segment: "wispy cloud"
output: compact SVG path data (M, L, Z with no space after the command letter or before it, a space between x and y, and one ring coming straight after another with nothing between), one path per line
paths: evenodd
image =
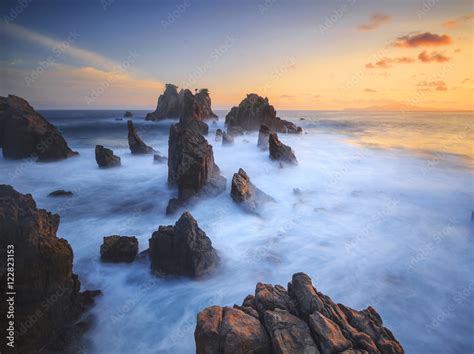
M374 93L378 91L373 89L367 88L365 88L364 91L367 92Z
M425 50L418 55L418 59L423 62L436 62L441 63L446 62L450 60L450 58L442 54L443 53L435 52L427 53Z
M365 67L370 69L379 68L384 69L392 67L392 65L390 64L397 63L411 63L415 61L415 59L408 57L389 58L385 57L374 63L369 63L365 65Z
M464 24L469 21L473 20L474 18L474 12L473 14L465 15L466 16L461 16L455 19L449 20L443 23L443 26L450 29L456 28Z
M385 23L389 22L391 20L391 16L381 13L376 13L372 15L371 15L367 22L360 24L357 28L361 31L368 31L373 30L378 28Z
M429 46L442 46L451 44L452 41L450 36L446 34L441 35L435 34L428 32L420 33L411 34L399 37L398 37L394 43L394 47L403 47L408 48L412 47Z
M436 80L438 81L422 81L417 84L418 87L420 87L419 91L431 91L431 89L433 89L437 91L447 91L448 89L445 81L440 80Z

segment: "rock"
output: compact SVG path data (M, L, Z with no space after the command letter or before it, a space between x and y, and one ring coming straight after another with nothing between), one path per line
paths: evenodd
M231 188L231 196L234 201L242 206L246 210L252 213L256 213L259 207L266 202L275 201L274 199L256 187L251 183L250 179L245 171L241 167L238 172L233 175L232 183Z
M248 295L242 305L234 308L247 316L256 320L265 328L271 339L272 348L271 353L319 353L326 354L333 353L356 354L370 353L377 354L400 354L405 352L400 344L389 330L383 326L382 320L376 311L371 307L361 311L357 311L340 304L336 304L327 296L319 292L314 288L310 277L303 273L295 273L288 285L288 292L283 286L258 283L255 292L255 296ZM200 353L223 353L222 345L227 339L225 333L233 333L233 343L247 340L246 332L250 331L255 332L258 327L256 323L240 321L232 321L223 334L222 325L224 318L225 308L213 306L205 309L199 313L195 333L196 347L201 349ZM258 352L260 346L246 347L246 352ZM247 331L241 328L248 325Z
M222 141L223 137L223 133L222 129L218 129L216 130L215 141Z
M255 131L260 129L261 125L265 125L272 131L282 133L301 133L303 130L292 123L276 117L276 112L273 106L269 104L268 98L264 98L255 94L248 94L246 98L242 100L238 107L233 107L226 117L225 122L232 134L234 133L231 129L239 128L245 131Z
M99 167L103 168L116 167L121 165L121 160L119 156L114 155L112 150L104 147L101 145L96 145L95 152L96 161Z
M192 94L190 90L182 89L178 94L177 85L167 84L166 85L164 93L159 97L157 107L155 111L146 115L146 120L158 120L168 118L180 118L183 114L185 90ZM199 107L199 113L198 120L201 120L211 118L218 118L212 111L211 106L211 100L207 89L201 89L195 96L197 106Z
M35 158L41 162L61 160L78 154L69 148L66 141L59 130L31 107L27 101L17 96L10 95L7 97L0 97L0 145L3 149L3 157L10 159Z
M159 164L167 162L167 158L163 156L158 153L155 153L153 157L153 160L155 164Z
M184 202L183 204L178 198L171 198L168 203L166 210L166 215L171 215L175 213L183 206L184 206Z
M269 148L269 136L271 132L269 128L266 126L261 124L258 137L258 141L257 145L260 149L264 150L268 150Z
M276 133L271 133L269 137L269 145L270 157L272 160L276 160L284 162L290 164L297 164L297 161L293 151L290 147L280 142Z
M128 120L127 124L128 126L128 143L132 154L147 154L152 153L155 151L151 147L146 145L138 135L138 134L131 120Z
M125 112L123 117L128 118L133 117L133 113L129 111L127 111Z
M174 226L160 226L158 230L154 232L149 242L151 266L152 270L158 274L163 275L169 275L186 276L194 278L199 278L209 274L215 268L219 261L219 259L210 239L206 236L205 232L199 228L197 222L189 212L184 212Z
M222 145L225 146L229 146L234 144L234 137L232 135L225 132L224 131L222 138Z
M271 354L271 348L270 341L266 332L259 320L236 308L213 306L202 310L197 317L197 323L194 335L196 343L196 354L202 354L221 353L244 354L248 353Z
M55 236L61 219L59 215L51 213L43 209L38 209L35 202L30 194L21 194L8 185L0 185L0 246L2 250L2 264L8 265L14 262L14 288L9 290L15 292L14 298L15 306L15 353L37 353L48 344L54 341L62 330L76 322L83 312L93 304L93 298L99 292L80 292L80 282L77 275L73 273L73 252L68 242ZM0 272L0 279L5 293L7 284L12 277L6 272ZM0 306L1 313L6 314L9 306L7 301L1 301ZM0 325L6 330L8 321L6 315L0 318Z
M113 235L111 236L107 236L103 238L103 243L100 248L101 260L104 262L133 262L138 252L138 241L136 237L132 236L123 236Z
M48 196L53 197L63 197L72 196L74 192L62 190L57 190L48 194Z

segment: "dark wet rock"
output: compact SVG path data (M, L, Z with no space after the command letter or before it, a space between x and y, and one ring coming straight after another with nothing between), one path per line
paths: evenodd
M301 189L297 188L294 188L293 190L293 194L297 196L301 196L302 194L302 193Z
M176 85L166 84L164 93L159 97L157 107L155 111L146 115L146 120L158 120L168 118L179 118L183 115L185 91L192 92L183 88L178 94L178 88ZM211 106L211 100L207 89L202 89L194 95L196 100L196 104L199 108L199 113L197 119L200 120L211 118L218 118L212 111Z
M165 162L167 162L167 158L158 153L155 153L153 157L153 160L155 164L167 163Z
M371 353L376 354L400 354L405 352L400 344L389 330L383 326L382 320L376 311L371 307L361 311L357 311L340 304L336 304L327 296L317 291L313 286L311 279L305 273L295 273L288 285L288 292L283 286L258 283L255 292L255 296L248 295L241 306L234 305L234 310L240 311L242 315L257 320L263 326L269 335L272 348L269 353L313 353L330 354L334 353L355 354ZM249 323L242 321L234 321L224 334L222 328L225 307L212 306L205 309L198 314L198 320L195 331L196 348L200 348L202 353L223 353L222 344L226 339L225 333L232 333L243 338L232 338L235 342L247 340L246 332L253 331L258 327L256 322ZM247 347L246 352L260 352L261 344Z
M99 167L103 168L116 167L121 165L121 160L119 156L114 155L112 150L104 147L101 145L96 145L95 152L96 161Z
M2 264L14 261L7 258L14 254L15 278L14 282L15 300L15 334L16 353L36 353L49 344L55 341L59 334L66 328L72 325L94 302L93 298L101 292L80 292L80 282L77 275L73 273L73 252L68 242L56 236L60 220L59 215L51 213L43 209L38 209L35 202L30 194L21 194L8 185L0 185L0 246L2 250ZM7 272L0 272L1 285L6 286L9 276ZM0 310L2 314L7 314L8 303L3 300L0 304ZM1 316L0 324L5 330L8 326L6 316Z
M53 197L64 197L73 196L73 192L69 191L61 190L57 190L48 194L48 196Z
M275 160L290 164L297 164L297 161L293 151L290 146L284 144L280 142L276 133L271 133L269 137L269 143L270 159Z
M268 98L264 98L256 94L248 94L246 98L242 100L238 107L233 107L226 117L225 122L232 134L231 129L235 129L239 128L245 131L256 131L260 129L261 125L264 125L272 131L282 133L300 133L302 132L301 128L290 122L285 120L283 120L276 116L276 112L273 106L269 104Z
M232 135L225 132L224 131L222 138L222 145L225 146L229 146L234 144L234 137Z
M223 133L222 129L217 129L216 132L215 137L215 141L221 141L223 137Z
M78 154L69 148L66 141L59 130L31 107L27 101L17 96L10 95L7 97L0 97L0 145L3 149L3 156L8 159L37 158L37 161L43 162L61 160Z
M133 113L129 111L127 111L125 112L123 117L128 118L129 118L133 117Z
M269 136L271 132L271 131L267 126L263 125L261 125L259 132L257 145L260 149L264 150L268 150L269 148Z
M166 210L166 215L171 215L177 212L180 208L184 206L185 203L184 203L177 198L171 198L168 202L168 204Z
M171 275L186 276L194 278L198 278L207 275L215 268L219 261L219 259L211 241L204 231L199 228L197 222L189 212L184 212L174 226L160 226L158 230L154 232L149 241L151 267L153 271L160 275Z
M100 248L101 261L106 262L111 262L115 263L120 262L133 262L138 252L138 241L136 237L132 236L123 236L114 235L110 236L103 237L103 243Z
M153 153L154 149L144 143L140 137L139 137L136 129L131 120L128 120L127 124L128 126L128 143L132 154L146 154Z
M298 120L302 121L306 120L306 119L302 117Z
M256 213L259 208L265 203L270 201L274 202L275 200L271 197L256 187L251 183L250 179L245 171L241 167L238 172L233 175L232 183L231 188L231 196L234 201L240 205L246 210L252 213Z

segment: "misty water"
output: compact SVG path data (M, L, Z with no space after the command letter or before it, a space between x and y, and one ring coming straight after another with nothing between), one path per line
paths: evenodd
M223 118L226 112L218 112L221 118L216 126L211 124L208 140L214 147L215 159L227 181L227 191L215 198L202 200L188 208L212 241L223 262L211 278L199 281L182 278L158 278L152 275L146 259L129 264L102 264L98 256L103 237L109 235L134 235L140 240L140 252L148 248L148 240L159 225L174 224L179 215L165 216L167 201L177 192L167 187L167 164L153 164L152 155L132 156L128 148L126 120L116 121L123 111L45 111L44 115L62 131L70 146L81 155L56 163L0 160L0 183L11 184L22 193L31 193L40 207L60 214L61 220L58 235L68 240L74 251L74 269L81 279L83 289L100 289L104 292L91 312L96 322L83 341L86 353L192 353L195 347L193 336L196 314L206 306L240 304L247 294L253 293L257 282L287 285L293 273L303 271L311 276L316 287L335 301L360 310L370 305L376 309L408 353L465 353L474 351L473 303L474 297L474 222L470 219L474 206L473 169L473 113L413 113L279 112L280 116L304 127L304 135L280 135L281 140L294 148L299 166L283 169L256 147L257 132L236 138L234 147L224 147L214 141L215 129L224 127ZM240 167L244 168L256 186L277 200L260 211L260 217L245 213L229 198L231 177ZM145 112L137 111L133 120L145 142L167 156L169 120L150 123L143 120ZM111 148L122 158L122 168L99 169L93 156L96 143ZM73 198L48 198L47 194L56 189L72 190Z

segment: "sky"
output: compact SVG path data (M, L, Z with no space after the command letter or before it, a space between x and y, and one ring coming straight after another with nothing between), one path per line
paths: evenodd
M214 109L227 109L238 104L249 92L267 96L276 109L329 110L375 107L394 109L401 107L423 108L437 110L473 110L473 69L474 3L469 0L409 0L389 1L337 0L329 1L307 0L242 0L238 1L182 0L173 1L129 0L3 0L0 4L0 96L12 94L26 98L36 109L154 109L165 83L173 83L182 88L209 88Z

